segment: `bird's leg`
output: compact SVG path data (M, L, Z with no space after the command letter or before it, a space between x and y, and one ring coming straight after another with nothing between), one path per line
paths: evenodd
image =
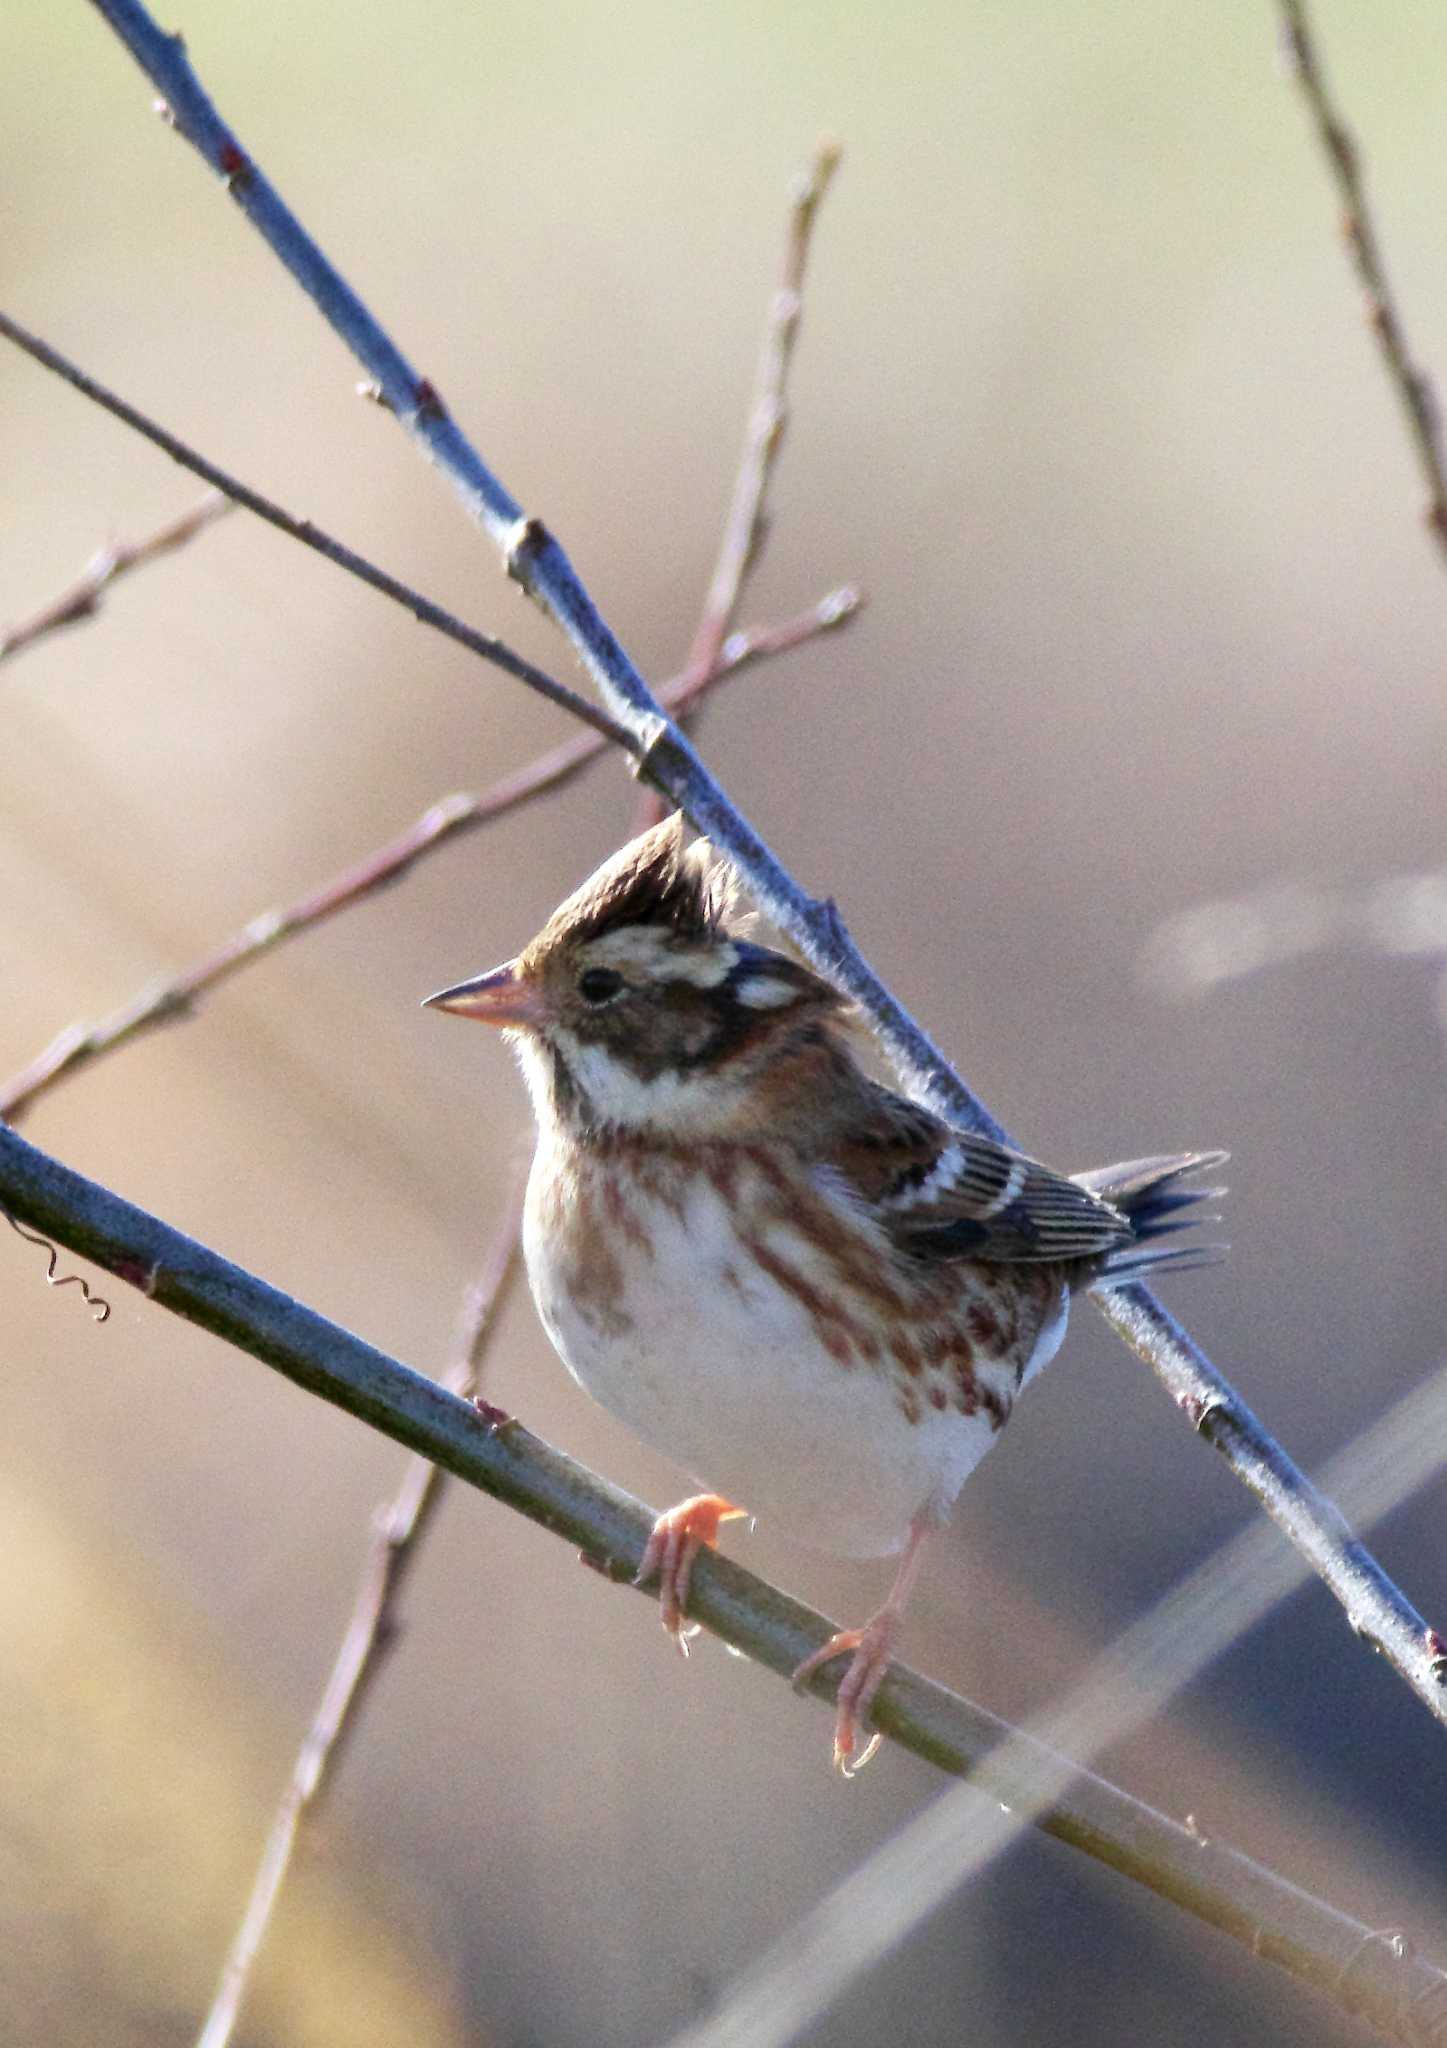
M851 1662L837 1689L833 1763L844 1777L852 1777L870 1761L883 1739L876 1731L856 1760L855 1747L859 1725L867 1722L875 1693L886 1674L908 1600L921 1565L926 1539L940 1527L940 1517L929 1509L914 1518L901 1562L885 1603L863 1627L839 1631L798 1665L791 1677L794 1687L800 1690L821 1666L837 1656L851 1652Z
M689 1632L684 1624L693 1564L701 1548L715 1548L720 1522L744 1517L745 1512L719 1496L706 1494L686 1499L656 1519L633 1584L641 1587L657 1574L660 1582L659 1598L662 1623L686 1657Z

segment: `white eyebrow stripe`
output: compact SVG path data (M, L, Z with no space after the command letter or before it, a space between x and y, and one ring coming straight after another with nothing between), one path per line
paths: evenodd
M738 964L738 950L730 943L714 943L666 957L660 972L663 979L683 982L702 988L721 986Z
M739 964L739 950L731 941L709 941L690 946L679 946L663 928L648 926L629 926L604 934L584 947L583 958L589 965L608 966L656 981L680 981L705 989L721 985Z

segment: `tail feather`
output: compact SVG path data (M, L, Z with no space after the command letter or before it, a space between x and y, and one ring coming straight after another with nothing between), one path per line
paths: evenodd
M1217 1149L1127 1162L1073 1176L1077 1183L1122 1213L1133 1229L1133 1240L1106 1256L1095 1284L1120 1284L1168 1266L1178 1271L1221 1262L1228 1248L1217 1244L1163 1247L1154 1241L1218 1217L1199 1213L1197 1203L1221 1200L1227 1191L1221 1186L1184 1187L1179 1184L1189 1176L1221 1166L1230 1155Z

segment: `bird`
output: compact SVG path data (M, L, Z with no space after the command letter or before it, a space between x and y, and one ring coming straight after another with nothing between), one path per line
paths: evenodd
M803 961L755 941L729 867L703 838L689 844L681 811L623 846L567 898L516 958L427 998L428 1006L500 1027L519 1058L538 1129L524 1207L523 1246L532 1295L545 1332L578 1385L703 1486L656 1520L635 1582L658 1580L662 1623L687 1653L691 1569L727 1519L766 1518L809 1547L843 1556L900 1558L885 1604L861 1627L841 1630L795 1670L799 1686L837 1657L850 1659L836 1691L833 1763L851 1776L878 1748L877 1730L860 1747L925 1552L1027 1385L1059 1350L1072 1296L1218 1257L1221 1247L1161 1245L1223 1191L1188 1183L1227 1158L1220 1150L1187 1151L1065 1176L872 1079L858 1059L852 1004Z

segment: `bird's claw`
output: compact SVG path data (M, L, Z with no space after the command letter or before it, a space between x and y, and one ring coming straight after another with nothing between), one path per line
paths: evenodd
M883 1739L878 1731L872 1732L862 1751L856 1756L856 1745L861 1724L867 1722L875 1695L887 1672L898 1627L898 1615L886 1608L863 1627L839 1631L797 1666L790 1682L800 1691L824 1664L847 1653L852 1659L837 1688L833 1766L846 1780L855 1777L875 1755Z
M640 1588L656 1576L659 1580L660 1619L665 1630L675 1639L682 1655L687 1656L689 1639L698 1632L697 1626L687 1626L686 1615L693 1565L701 1549L716 1547L719 1526L725 1520L740 1518L745 1513L718 1495L702 1495L689 1498L656 1518L633 1583Z

